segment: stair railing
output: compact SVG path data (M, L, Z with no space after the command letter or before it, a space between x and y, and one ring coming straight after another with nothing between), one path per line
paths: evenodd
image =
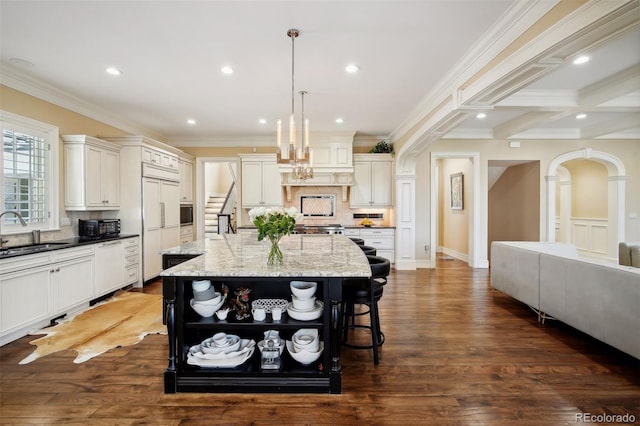
M235 179L231 184L219 213L218 216L218 232L219 234L221 229L220 224L220 218L224 216L227 222L226 224L227 232L236 233L231 220L231 216L235 203Z

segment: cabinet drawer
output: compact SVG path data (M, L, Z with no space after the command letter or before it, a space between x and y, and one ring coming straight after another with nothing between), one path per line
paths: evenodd
M373 247L380 250L394 250L394 240L393 236L366 236L362 236L365 242L365 245Z
M133 246L138 247L139 243L139 239L136 237L134 238L130 238L124 239L122 240L125 247L128 247Z
M125 272L124 281L126 285L134 283L138 281L138 270L139 266L138 263L134 263L136 264L127 265L125 269Z
M139 256L137 255L132 255L134 256L129 256L125 257L124 262L125 267L127 267L131 265L134 265L139 263Z
M360 235L360 230L358 229L354 229L346 228L344 231L344 235L350 237L359 237Z
M49 264L53 262L52 252L41 253L21 256L4 259L0 263L0 274L27 269L35 267Z
M393 237L396 230L392 229L379 229L365 228L360 230L360 234L362 238L373 237L385 236L389 236Z
M137 245L133 246L125 246L124 249L124 256L126 257L139 254L138 253L138 246Z
M58 250L52 252L54 261L57 262L73 259L80 257L87 256L94 256L94 248L93 244L91 245L78 247L66 249Z

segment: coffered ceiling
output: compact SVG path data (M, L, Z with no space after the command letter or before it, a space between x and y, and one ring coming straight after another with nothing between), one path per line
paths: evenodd
M394 134L459 63L515 8L528 3L508 0L340 1L64 1L0 0L2 83L130 131L181 144L264 143L272 143L277 119L287 120L291 110L291 40L286 34L291 27L301 30L295 42L295 89L296 115L300 114L299 90L306 90L305 111L313 132L353 132L378 139ZM444 138L539 138L570 139L611 138L640 139L640 30L637 22L586 53L591 59L580 67L567 62L506 97L484 106L485 119L477 119L475 112L446 132ZM115 77L104 72L107 67L118 67L123 74ZM360 67L353 75L344 70L350 63ZM220 72L223 66L233 67L230 75ZM576 120L577 113L587 113L586 119Z

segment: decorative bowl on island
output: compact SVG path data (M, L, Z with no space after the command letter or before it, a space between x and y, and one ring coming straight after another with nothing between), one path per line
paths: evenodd
M295 281L291 281L290 287L292 294L300 299L307 299L311 297L315 294L317 287L317 282Z

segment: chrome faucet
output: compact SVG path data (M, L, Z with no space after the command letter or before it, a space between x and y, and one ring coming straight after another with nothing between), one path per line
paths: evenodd
M0 214L0 248L4 247L4 244L8 242L8 240L4 240L2 237L1 226L2 222L1 217L8 213L11 213L17 216L22 226L26 228L27 224L21 214L17 211L14 211L8 210L1 213Z

